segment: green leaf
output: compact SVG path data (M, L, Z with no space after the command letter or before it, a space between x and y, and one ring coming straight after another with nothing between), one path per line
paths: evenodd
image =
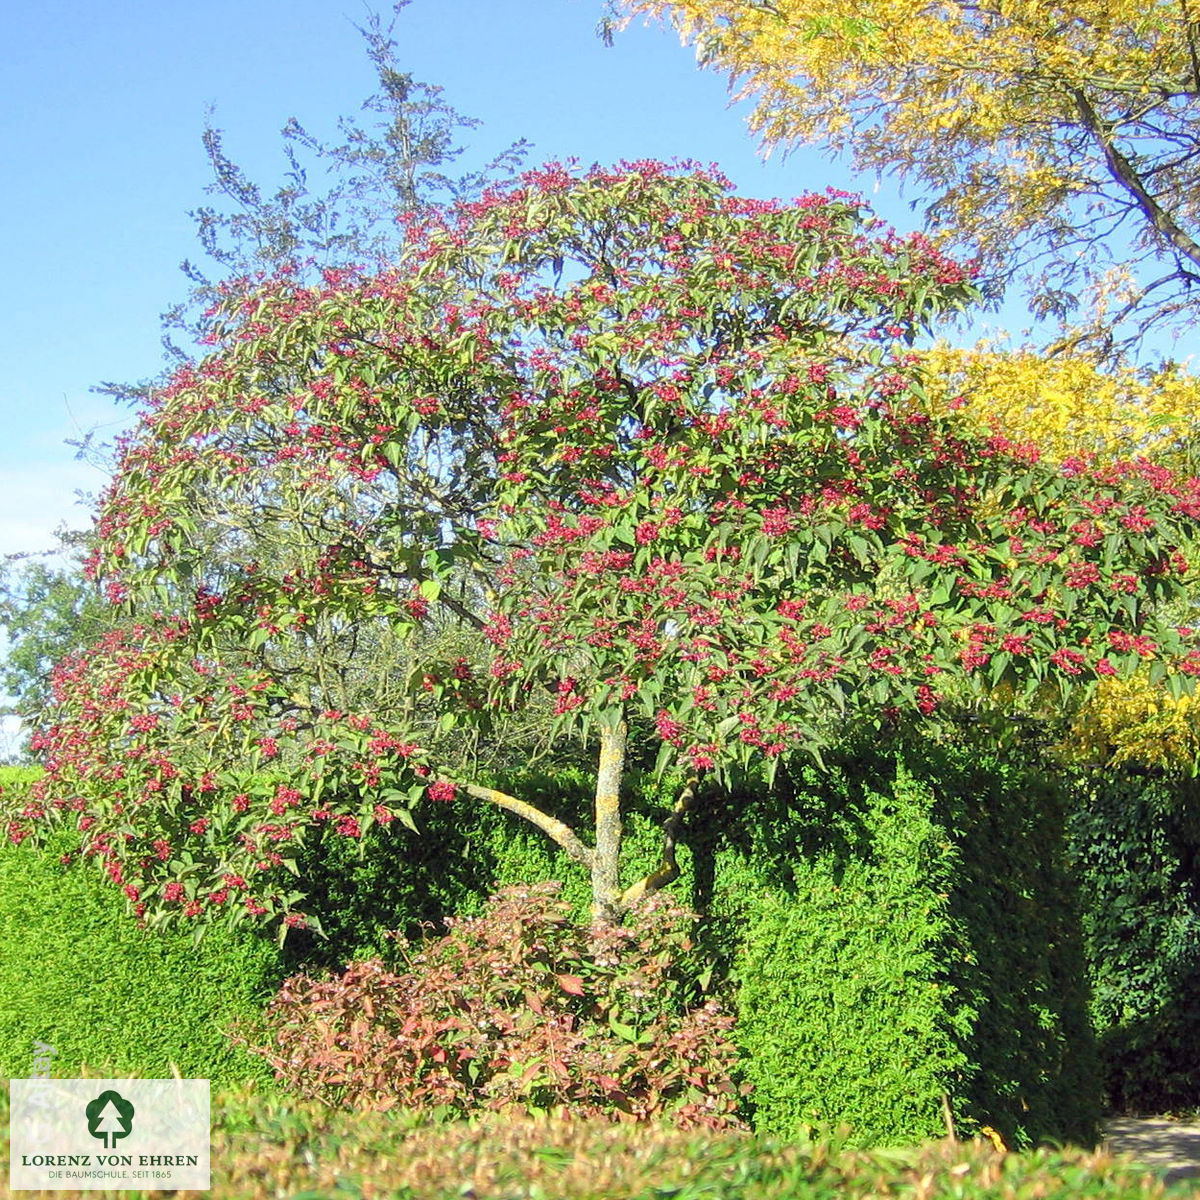
M994 655L990 662L991 674L993 686L999 684L1004 676L1005 672L1012 660L1011 654L1007 652L1002 651Z
M620 1021L610 1012L608 1023L610 1028L623 1040L632 1043L637 1043L640 1036L637 1030L632 1027Z
M667 768L675 757L675 748L669 743L663 742L657 754L653 774L655 781L661 780Z

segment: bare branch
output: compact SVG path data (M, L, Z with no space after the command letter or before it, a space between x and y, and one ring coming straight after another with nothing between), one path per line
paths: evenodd
M459 785L466 794L496 805L525 819L548 835L571 859L591 870L595 854L569 826L532 805L496 789L471 784Z
M1200 246L1150 194L1133 164L1116 146L1110 131L1100 119L1085 94L1080 89L1073 89L1072 93L1084 125L1101 148L1113 180L1133 197L1142 213L1170 244L1193 263L1200 267Z
M664 823L664 837L662 857L659 866L652 872L626 889L621 898L622 908L628 908L640 900L673 882L680 874L676 856L676 847L685 817L695 806L700 781L698 776L690 778L677 799L671 813Z

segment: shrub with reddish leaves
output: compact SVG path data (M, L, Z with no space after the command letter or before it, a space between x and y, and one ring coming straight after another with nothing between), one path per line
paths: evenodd
M730 1037L734 1019L702 991L703 964L694 939L695 918L662 893L636 908L629 926L586 927L575 923L556 883L506 889L491 899L484 916L448 921L449 933L417 943L398 938L408 970L394 973L379 958L352 963L341 976L321 981L301 974L287 981L267 1011L263 1030L239 1032L237 1039L270 1062L282 1082L299 1093L340 1106L377 1109L424 1108L457 1115L483 1110L557 1111L579 1116L642 1121L666 1116L682 1127L736 1127L742 1090L734 1081L737 1051Z

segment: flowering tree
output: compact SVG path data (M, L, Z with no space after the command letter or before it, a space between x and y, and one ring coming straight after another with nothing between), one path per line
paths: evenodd
M675 841L704 776L822 746L848 718L885 721L935 712L944 680L1067 695L1147 661L1180 692L1200 669L1200 654L1154 612L1181 588L1188 565L1176 548L1200 516L1200 483L1143 462L1041 464L1037 447L970 433L927 411L914 337L941 313L971 301L970 272L918 236L898 237L837 192L772 203L738 198L714 171L640 163L582 174L552 165L449 213L411 219L402 258L387 274L328 273L319 287L284 278L223 308L208 359L181 370L145 411L98 517L99 548L91 567L115 603L133 605L142 623L63 663L39 742L48 770L35 801L11 819L12 837L70 818L144 920L252 918L303 926L302 893L286 884L291 850L317 822L353 839L425 802L494 803L533 822L591 875L596 919L609 921L676 876ZM448 770L437 758L435 729L488 720L548 691L559 732L581 734L597 749L593 828L573 829L552 813ZM637 715L654 725L661 767L674 764L688 780L665 822L662 866L641 880L621 879L621 794L629 721ZM435 619L478 630L487 654L436 660L425 649ZM366 637L392 639L405 678L360 677L354 648Z
M1081 460L1113 464L1136 453L1163 467L1194 474L1200 430L1200 379L1171 365L1151 373L1111 366L1103 371L1086 355L1061 354L1049 358L1024 349L978 347L967 351L941 344L928 354L930 404L979 434L999 433L1015 441L1036 443L1045 461ZM1200 716L1191 695L1174 696L1149 681L1150 661L1130 677L1104 679L1091 697L1070 715L1069 727L1058 750L1077 761L1110 767L1127 762L1194 773L1200 765ZM1195 599L1185 595L1170 610L1179 623L1195 622ZM1192 547L1185 543L1180 549L1191 555Z

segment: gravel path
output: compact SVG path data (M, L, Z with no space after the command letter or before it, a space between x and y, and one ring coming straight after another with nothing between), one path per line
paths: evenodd
M1162 1173L1167 1183L1193 1178L1200 1179L1200 1123L1169 1120L1165 1118L1114 1118L1104 1122L1105 1146L1112 1154L1131 1154L1137 1162Z

